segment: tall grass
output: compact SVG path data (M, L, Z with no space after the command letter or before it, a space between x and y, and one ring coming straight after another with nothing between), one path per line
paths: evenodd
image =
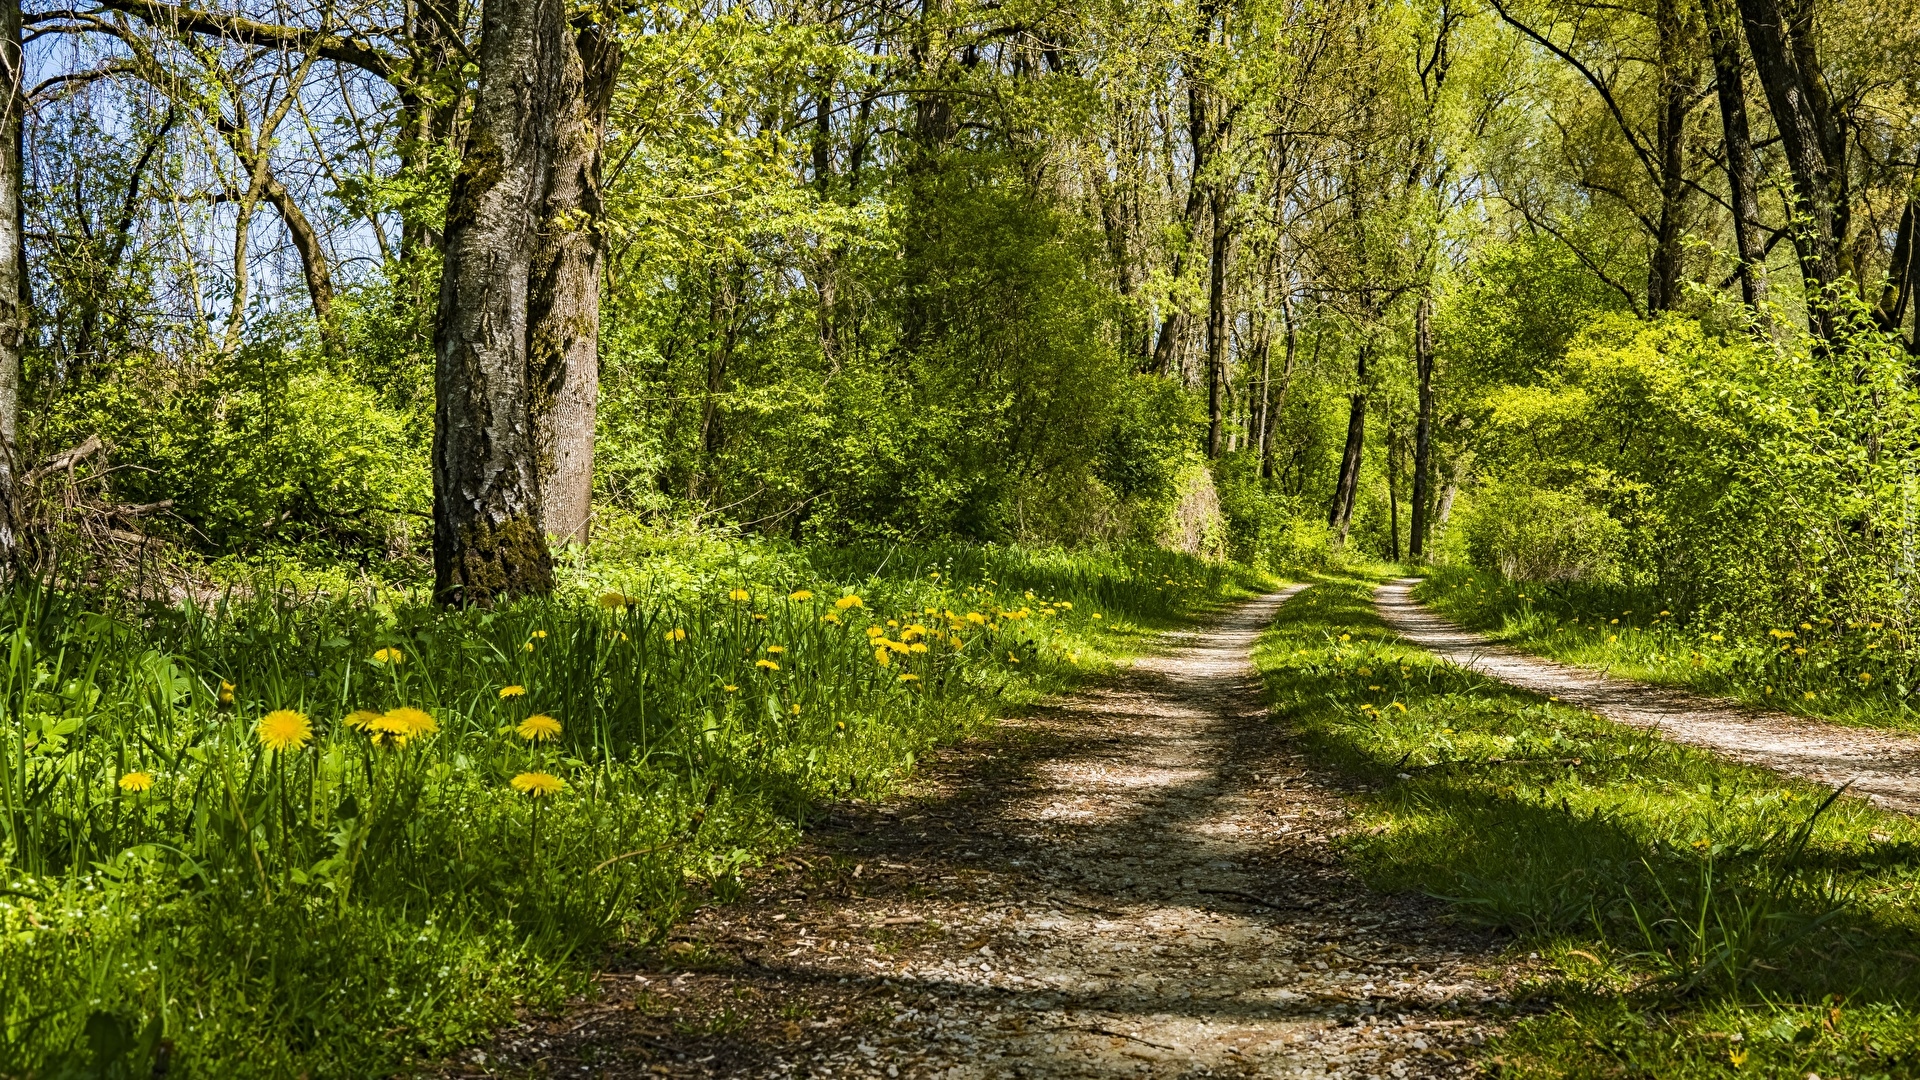
M1379 888L1417 890L1449 900L1455 916L1510 937L1516 958L1531 969L1532 1009L1494 1046L1488 1064L1494 1075L1535 1077L1904 1076L1920 1075L1920 931L1912 901L1920 889L1920 823L1823 789L1724 760L1486 680L1405 645L1380 622L1369 601L1370 582L1335 579L1289 603L1257 652L1280 721L1293 726L1321 759L1349 772L1360 804L1359 827L1346 845L1351 864Z
M829 800L879 794L933 744L959 736L1003 699L1059 688L1143 626L1162 624L1235 588L1233 571L1151 550L1086 554L949 547L907 558L900 550L766 551L737 546L650 570L643 560L585 565L561 596L483 611L440 611L401 593L320 594L263 582L205 605L154 606L24 585L0 600L0 1075L108 1074L361 1076L392 1070L475 1037L521 1002L548 1000L576 986L582 954L608 938L656 934L700 894L730 895L742 870Z

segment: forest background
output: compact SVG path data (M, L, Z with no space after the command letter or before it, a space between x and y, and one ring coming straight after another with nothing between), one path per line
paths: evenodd
M589 945L659 932L696 888L720 896L819 802L875 791L1007 697L1054 689L1135 634L1274 574L1364 555L1471 568L1500 580L1495 621L1548 597L1606 633L1639 610L1762 686L1843 692L1907 717L1913 670L1920 12L1885 0L1421 0L616 4L109 1L11 10L14 140L0 139L18 215L0 213L0 406L8 544L38 577L84 588L9 593L6 713L3 1074L148 1066L176 1052L189 1074L366 1075L466 1044L520 1003L561 995Z

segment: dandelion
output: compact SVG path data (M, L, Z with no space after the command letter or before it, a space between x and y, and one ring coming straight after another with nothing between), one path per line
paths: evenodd
M767 646L765 650L768 654L773 655L783 654L786 650L784 646L775 644Z
M727 693L735 693L739 688L737 685L731 684L723 684L723 691Z
M898 681L903 683L919 681L919 676L911 673L904 673L898 676Z
M881 637L885 634L885 630L879 626L871 625L865 628L866 635L871 639L875 639Z
M524 644L524 651L530 654L534 652L535 648L534 643L530 640Z
M1812 623L1802 621L1797 627L1801 630L1809 631L1813 629Z
M924 653L928 651L929 647L925 642L915 642L908 646L908 651L914 653Z
M430 715L421 709L403 706L387 712L372 724L372 728L383 743L390 741L395 745L402 746L414 738L432 734L439 730L437 723Z
M891 662L891 655L890 651L883 647L874 648L874 657L877 663L883 667L890 666Z
M1339 636L1338 641L1344 643L1350 641L1352 635L1344 633Z
M520 738L527 741L547 741L558 737L563 727L556 719L544 714L533 714L517 726L515 731Z
M133 771L125 774L118 780L118 786L124 791L137 794L149 790L153 784L153 776L145 771Z
M835 609L844 610L864 607L861 598L854 594L849 593L835 601Z
M1068 657L1069 663L1077 665L1078 661L1076 652L1069 652Z
M965 616L966 622L976 625L984 625L986 621L986 616L978 612L970 612Z
M1011 664L1018 664L1020 661L1018 657L1013 653L1009 652L1007 658L1007 662Z
M956 634L949 637L948 642L952 648L956 650L961 649L964 645L964 640Z
M305 715L296 711L283 709L269 712L259 720L256 726L256 735L262 746L271 751L279 751L301 748L313 738L311 724Z
M791 714L796 717L800 716L802 712L802 707L798 702L791 705Z
M618 609L626 607L630 601L626 596L619 592L609 592L602 594L599 602L603 608Z
M373 662L381 664L400 664L405 657L400 649L392 647L385 647L376 651L372 656Z
M1723 642L1725 639L1723 634L1717 633L1710 636L1709 640L1716 643Z
M564 790L566 784L561 779L549 773L538 771L521 773L511 778L510 785L513 789L534 798L550 797Z
M682 628L674 628L664 632L664 640L671 642L686 641L686 631Z
M777 671L781 669L777 661L761 658L754 663L757 668L772 671Z
M748 590L741 588L736 588L728 593L728 599L735 602L748 602L752 599L752 595Z
M752 613L752 618L754 621L761 622L767 621L768 617L765 613Z
M381 714L368 710L357 710L350 713L341 722L350 729L364 732L373 730L376 722L381 718Z
M829 612L822 615L819 620L823 623L838 624L842 621L835 612Z
M1060 601L1057 606L1062 610L1072 610L1073 606L1071 602Z
M1804 700L1810 701L1815 699L1816 695L1813 691L1808 691L1803 693Z
M526 695L526 690L524 686L518 685L510 685L501 688L498 692L498 696L502 700L520 697Z
M546 630L534 630L529 637L536 639L545 639L548 635Z
M233 703L236 688L235 684L223 680L220 684L220 689L218 695L219 702L224 705L229 705Z
M814 594L810 590L804 589L799 589L789 594L788 599L796 601L808 601L814 598Z
M1099 620L1103 618L1103 614L1095 612L1097 613L1092 613L1090 617L1095 620Z

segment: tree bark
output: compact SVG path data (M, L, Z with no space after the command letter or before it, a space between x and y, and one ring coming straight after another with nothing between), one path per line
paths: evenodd
M536 216L546 202L558 92L565 77L564 53L572 48L560 0L484 0L479 50L480 84L460 169L454 177L443 236L444 260L436 332L436 422L433 447L435 593L444 604L488 604L499 598L551 591L553 567L543 525L530 397L528 285L538 238Z
M1811 15L1797 11L1789 15L1778 0L1738 0L1745 33L1793 179L1797 212L1805 224L1796 230L1795 245L1807 287L1809 325L1816 335L1829 339L1836 328L1829 293L1841 282L1840 245L1845 226L1844 147L1832 123L1825 88L1808 36Z
M1209 196L1212 221L1207 332L1207 365L1209 419L1208 456L1216 459L1220 456L1223 421L1222 410L1222 385L1225 373L1227 344L1225 272L1230 238L1228 216L1229 198L1215 186Z
M1434 404L1433 388L1434 358L1431 328L1431 297L1423 295L1416 309L1415 352L1417 391L1417 406L1408 548L1409 557L1416 561L1425 558L1430 527L1429 504L1432 498L1432 435Z
M1743 301L1763 321L1766 296L1765 249L1760 239L1757 171L1745 96L1745 64L1740 49L1738 30L1730 0L1706 0L1706 19L1715 68L1716 89L1722 119L1723 141Z
M1694 89L1690 75L1682 67L1690 62L1675 0L1659 0L1657 7L1661 84L1660 109L1656 135L1659 156L1660 210L1648 284L1648 313L1654 315L1678 306L1680 298L1687 188L1684 173L1685 126Z
M1356 386L1350 397L1350 412L1345 445L1335 491L1329 510L1328 525L1336 534L1337 543L1344 544L1348 536L1351 518L1357 496L1357 488L1362 457L1367 406L1367 379L1368 343L1360 346L1356 366Z
M1888 278L1875 312L1876 321L1882 329L1898 335L1902 333L1905 314L1910 302L1920 261L1916 256L1916 226L1920 226L1920 199L1910 197L1903 210L1888 271ZM1920 340L1907 342L1910 353Z
M269 171L265 178L264 195L279 213L302 263L303 273L324 349L337 357L343 348L338 321L334 311L334 295L330 271L330 263L316 231L294 201L288 189Z
M532 444L538 461L542 527L558 544L585 544L589 539L598 385L598 342L601 284L606 254L602 176L604 133L614 85L622 57L618 42L598 24L589 23L572 34L562 51L552 163L532 267L529 303Z
M22 16L19 0L0 0L0 563L18 565L21 555L19 478L22 470L18 457L18 425L23 359L28 316L24 208L23 118L26 104L23 93Z

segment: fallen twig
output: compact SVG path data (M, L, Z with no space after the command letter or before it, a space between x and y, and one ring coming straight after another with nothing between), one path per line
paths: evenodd
M1290 903L1277 903L1243 891L1230 889L1206 888L1198 888L1200 894L1223 896L1238 899L1275 910L1312 910L1314 906L1296 902Z

